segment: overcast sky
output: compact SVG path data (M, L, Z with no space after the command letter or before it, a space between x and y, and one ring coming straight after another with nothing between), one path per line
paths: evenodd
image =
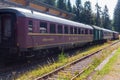
M118 0L81 0L83 4L85 1L90 1L91 2L93 11L95 11L95 5L97 1L100 7L102 7L102 11L103 9L106 4L109 10L109 14L111 19L113 18L114 9L116 5L117 1ZM71 0L72 4L75 4L75 0Z

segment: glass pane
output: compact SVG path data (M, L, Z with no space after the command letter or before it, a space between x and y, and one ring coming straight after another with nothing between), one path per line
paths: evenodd
M68 26L65 26L64 29L65 32L63 33L68 34Z
M33 32L33 22L30 20L28 23L28 28L29 32Z
M50 24L50 33L56 33L55 24Z
M84 29L81 30L82 34L84 34Z
M77 34L77 28L75 26L74 30L74 34Z
M40 22L40 33L47 33L47 23L45 22Z
M4 36L7 37L11 37L11 19L5 19L3 23L4 25Z
M81 33L81 29L79 27L78 32L80 35Z
M86 28L85 30L85 34L88 34L88 30Z
M70 27L70 34L73 34L73 27Z
M62 33L62 25L58 25L58 33Z

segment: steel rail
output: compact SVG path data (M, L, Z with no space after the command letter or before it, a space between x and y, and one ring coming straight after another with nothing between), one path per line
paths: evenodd
M75 64L86 59L87 58L88 58L102 51L103 50L104 50L115 44L117 44L119 42L120 42L120 41L119 41L115 42L109 45L108 46L94 52L88 55L74 61L65 65L54 70L42 76L35 79L33 80L48 80L48 78L52 77L54 75L63 70L67 67ZM71 80L73 80L78 76L84 72L84 70L81 71L76 75L71 78ZM90 67L88 66L85 68L88 69ZM54 79L50 78L52 79L50 80L56 80Z

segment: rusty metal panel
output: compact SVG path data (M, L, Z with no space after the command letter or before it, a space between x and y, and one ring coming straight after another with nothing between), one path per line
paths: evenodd
M26 1L24 0L9 0L16 3L21 4L25 6L26 5Z
M36 9L44 11L46 10L46 7L41 6L31 3L30 2L29 6Z

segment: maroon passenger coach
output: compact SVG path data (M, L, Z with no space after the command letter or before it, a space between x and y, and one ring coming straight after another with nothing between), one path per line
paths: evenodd
M93 29L91 26L75 22L61 18L60 18L53 16L34 11L28 9L18 8L8 7L10 8L4 8L0 9L0 49L5 49L9 50L9 52L23 51L27 51L30 49L43 49L56 47L60 48L64 48L70 46L76 46L85 44L93 41Z

